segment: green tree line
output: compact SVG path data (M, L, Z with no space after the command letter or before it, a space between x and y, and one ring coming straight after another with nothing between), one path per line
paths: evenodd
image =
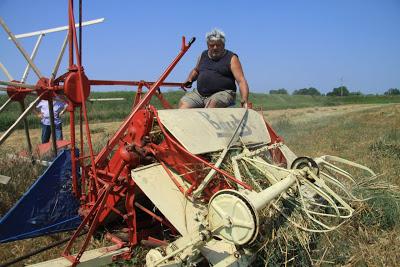
M356 91L350 92L348 88L345 86L341 86L334 88L329 92L325 95L330 96L350 96L363 95L360 91ZM313 87L308 87L310 88L304 88L293 91L292 95L304 95L319 96L323 95L319 90ZM282 88L278 89L275 89L269 90L269 94L275 94L288 95L289 93L286 89ZM384 95L390 96L393 95L400 95L400 90L396 88L391 88L384 92Z

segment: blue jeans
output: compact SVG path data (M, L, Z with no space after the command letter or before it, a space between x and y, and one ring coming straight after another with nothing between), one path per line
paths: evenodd
M50 125L47 125L41 124L42 129L42 133L41 138L42 144L45 143L49 142L49 141L51 134L51 129ZM55 130L56 140L62 140L63 138L62 129L62 125L61 123L55 125Z

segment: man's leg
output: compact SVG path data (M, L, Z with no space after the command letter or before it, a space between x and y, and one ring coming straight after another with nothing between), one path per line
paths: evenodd
M62 140L63 138L62 127L62 123L61 123L57 125L56 123L55 128L56 140Z
M47 125L41 124L42 128L42 132L41 137L42 144L49 142L51 131L50 125Z
M204 103L205 98L200 95L195 88L192 92L189 92L184 95L180 100L179 105L179 109L196 108L200 108L204 107L205 104Z
M236 93L230 90L225 90L216 93L211 96L207 99L206 108L224 108L235 105Z

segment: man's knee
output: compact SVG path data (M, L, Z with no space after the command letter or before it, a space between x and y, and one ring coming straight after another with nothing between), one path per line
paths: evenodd
M178 107L180 109L186 109L191 108L191 105L188 103L184 101L182 101L182 98L179 102Z
M228 103L221 101L213 99L210 99L207 104L206 108L225 108L230 106L229 103Z
M211 108L224 108L229 107L235 104L235 99L236 95L235 92L232 92L228 90L224 90L226 91L221 91L214 94L209 98L208 102L206 107Z
M181 98L178 107L181 109L197 108L201 108L204 107L204 103L197 95L190 93Z

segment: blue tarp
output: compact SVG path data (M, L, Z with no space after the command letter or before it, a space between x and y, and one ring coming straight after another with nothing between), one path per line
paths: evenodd
M53 162L28 190L8 213L0 219L0 243L4 243L12 241L35 237L69 230L77 228L81 222L81 218L78 214L79 202L72 194L71 163L70 150L63 150Z

